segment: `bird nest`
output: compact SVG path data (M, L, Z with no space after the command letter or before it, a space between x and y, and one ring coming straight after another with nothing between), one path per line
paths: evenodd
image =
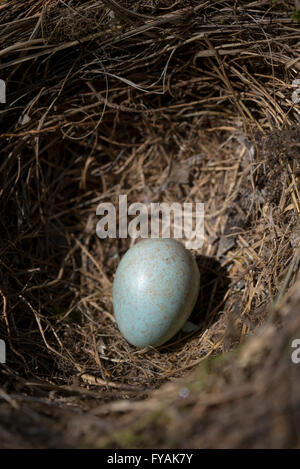
M0 318L0 336L7 344L7 359L0 369L0 440L3 447L52 447L63 446L122 447L277 446L299 446L300 432L291 432L300 410L299 377L289 360L289 342L300 330L296 312L299 308L299 154L300 136L297 82L300 72L298 15L292 2L244 2L99 1L0 1L0 77L7 85L6 104L0 104L1 196L1 234L0 247L2 314ZM112 281L121 257L136 240L128 239L98 239L96 207L102 202L118 203L119 195L127 194L128 203L205 203L204 246L194 251L201 275L199 298L190 319L194 326L189 332L180 331L172 340L158 348L136 349L121 336L114 318L112 303ZM247 430L243 427L245 411L252 418ZM272 403L275 382L277 407Z

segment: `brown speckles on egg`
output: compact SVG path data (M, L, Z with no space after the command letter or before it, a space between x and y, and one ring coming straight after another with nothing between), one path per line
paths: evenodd
M113 295L114 310L117 322L121 331L127 340L134 345L142 347L160 345L170 339L182 326L190 314L196 301L199 289L199 271L192 254L184 248L182 244L172 239L148 239L133 246L122 259L117 270L114 282Z

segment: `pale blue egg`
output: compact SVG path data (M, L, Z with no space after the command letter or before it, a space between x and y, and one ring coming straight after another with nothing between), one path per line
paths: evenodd
M121 260L116 272L113 287L113 303L115 316L119 329L128 342L138 347L157 346L161 345L173 337L182 327L191 313L198 297L200 278L199 270L192 254L178 240L158 238L140 241L127 251Z

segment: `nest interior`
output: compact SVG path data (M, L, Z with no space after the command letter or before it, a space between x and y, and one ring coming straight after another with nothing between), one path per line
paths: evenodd
M2 313L0 317L0 336L7 342L7 363L0 368L0 434L2 447L92 446L96 447L199 446L296 446L300 440L287 416L300 410L297 372L290 370L293 401L290 407L263 407L269 425L257 430L257 423L265 418L260 405L252 415L251 436L238 418L255 406L256 389L262 389L262 402L269 402L268 388L256 383L268 383L273 372L281 387L286 368L272 349L274 342L281 351L300 328L297 320L299 281L299 180L300 110L293 83L300 75L300 32L295 2L241 1L146 1L9 1L0 1L0 76L7 84L7 103L0 104L1 230L0 249ZM205 239L203 247L194 252L202 276L199 297L191 318L196 327L189 333L181 331L165 346L140 350L128 344L116 327L112 305L112 283L120 258L133 243L133 239L99 239L96 234L98 203L111 202L117 206L120 194L126 194L129 202L205 203ZM284 403L291 388L278 387L278 401ZM263 367L260 360L267 348L269 360ZM169 426L180 430L180 435L169 431ZM236 402L236 408L227 407L228 401ZM271 424L277 417L279 423L275 430Z

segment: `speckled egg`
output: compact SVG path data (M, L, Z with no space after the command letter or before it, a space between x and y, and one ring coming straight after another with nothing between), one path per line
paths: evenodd
M116 272L113 287L113 303L115 316L119 329L128 342L138 347L157 346L161 345L174 336L181 328L189 317L196 302L199 290L200 276L198 268L193 256L182 244L172 239L159 238L140 241L127 251L121 260Z

